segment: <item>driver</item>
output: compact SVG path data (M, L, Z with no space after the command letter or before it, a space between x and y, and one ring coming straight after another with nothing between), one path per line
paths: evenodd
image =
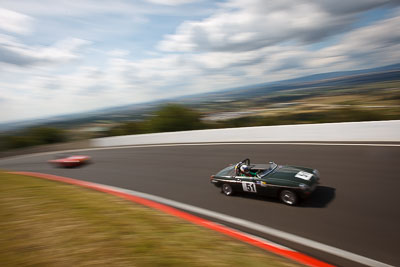
M250 171L249 167L248 166L243 164L243 165L240 166L240 176L245 176L252 177L256 176L257 173L255 172Z

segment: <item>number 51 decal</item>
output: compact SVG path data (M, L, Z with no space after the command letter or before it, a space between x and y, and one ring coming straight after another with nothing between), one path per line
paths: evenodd
M242 186L244 191L249 192L256 192L254 193L258 192L256 190L256 186L254 182L242 182Z

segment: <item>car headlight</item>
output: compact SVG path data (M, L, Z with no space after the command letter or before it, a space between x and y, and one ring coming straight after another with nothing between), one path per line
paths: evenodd
M300 186L299 187L303 190L308 190L311 188L307 185L302 183L298 185Z
M320 176L320 174L318 170L316 168L315 170L314 168L313 173L318 179Z

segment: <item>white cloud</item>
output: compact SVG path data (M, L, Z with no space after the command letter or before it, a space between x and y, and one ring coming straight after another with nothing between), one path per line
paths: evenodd
M89 17L93 15L108 15L129 16L133 19L141 19L144 15L155 14L169 14L178 15L174 12L178 11L181 12L180 16L189 16L193 14L202 14L205 12L209 13L208 8L186 9L185 5L190 3L195 4L205 0L100 0L102 1L94 0L71 1L69 0L17 0L1 0L1 6L8 9L17 11L34 17L39 16L70 17Z
M69 23L71 16L75 16L68 28L57 28L54 34L44 33L51 36L46 42L41 39L30 39L23 36L14 37L10 34L25 33L18 28L25 24L31 30L32 18L14 23L17 27L0 36L0 107L1 121L22 119L84 111L111 106L127 104L248 85L296 77L316 73L357 69L400 62L400 12L394 12L392 17L352 31L350 25L357 17L357 13L384 4L389 1L371 0L348 2L342 1L336 6L329 1L285 0L278 1L234 0L219 4L219 9L206 18L181 23L174 33L166 36L159 44L160 50L153 50L151 46L139 50L135 43L150 35L157 35L157 31L152 32L154 25L151 18L143 35L135 36L130 27L121 27L124 23L113 24L115 20L106 20L107 27L116 33L111 37L101 32L92 39L92 33L98 29L106 16L101 15L85 20L85 12L92 14L103 14L111 3L106 0L107 5L99 5L97 1L90 0L79 3L68 1L58 1L59 7L51 1L41 0L42 5L32 5L29 1L22 5L37 22L43 16L59 16ZM139 10L144 7L139 3L138 10L133 11L130 2L112 1L115 5L109 7L112 14L123 15L149 11ZM339 32L343 34L332 39L317 48L312 44ZM86 41L81 38L71 38L78 32L93 42ZM8 6L17 5L22 2L5 0ZM174 5L184 3L179 1L173 1ZM46 3L52 7L45 10ZM171 10L176 7L161 7ZM84 49L90 43L90 49Z
M6 9L0 7L0 30L2 30L13 33L22 34L26 34L31 32L33 19L30 17L26 15Z
M321 49L317 54L321 57L332 59L332 63L336 63L345 60L351 61L356 66L368 67L375 66L378 61L380 65L398 63L400 60L400 33L398 29L400 29L400 16L395 16L395 17L384 20L372 25L361 28L348 33L343 37L341 42L335 45Z
M96 14L108 12L112 13L116 12L119 13L123 12L124 14L129 13L131 14L141 10L141 6L136 3L136 5L132 5L127 1L102 0L102 4L95 0L76 1L54 0L37 0L33 2L29 0L21 0L17 1L11 0L2 0L2 6L14 10L18 10L23 13L27 14L31 14L35 16L47 15L60 16L78 16L88 14ZM136 6L136 9L132 8Z
M346 0L337 0L333 1L329 0L318 0L319 4L325 9L334 14L353 13L361 12L366 10L387 4L391 3L396 4L396 0L350 0L352 1Z
M64 63L79 57L75 52L77 50L81 47L90 43L85 40L73 38L69 38L58 42L51 46L31 46L25 45L19 42L14 38L7 35L0 35L0 62L20 66L28 66L46 63Z
M112 57L125 57L129 55L130 53L130 51L123 49L116 49L109 51L107 54Z
M196 2L200 0L147 0L148 2L157 4L166 5L170 5L172 6L186 4Z
M357 13L392 1L380 0L356 1L349 3L342 1L342 5L333 4L327 1L289 0L274 0L270 1L258 0L233 0L222 4L220 9L211 16L200 21L186 21L179 26L174 34L166 35L157 47L162 51L174 52L211 51L247 51L290 41L300 44L314 43L328 37L348 30L357 18ZM340 7L349 11L337 14Z
M59 114L90 110L98 108L154 100L186 94L198 93L277 80L292 78L315 73L356 69L371 67L400 62L400 34L396 31L400 26L400 16L395 16L374 24L357 29L346 34L335 44L316 50L311 50L309 46L287 45L283 46L277 45L265 47L251 51L231 52L233 51L217 52L166 54L157 57L134 60L120 57L124 51L111 51L109 61L103 66L82 66L67 74L48 73L44 70L17 84L1 82L0 88L11 88L0 108L1 114L10 114L10 118L19 119L23 116L28 117L25 112L9 113L17 106L35 110L30 116L42 114ZM62 47L67 50L79 47L79 42L55 44L53 47ZM13 103L14 108L9 106Z

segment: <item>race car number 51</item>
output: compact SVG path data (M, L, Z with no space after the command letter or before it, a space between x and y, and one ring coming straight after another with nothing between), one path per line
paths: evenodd
M256 192L254 193L258 192L256 190L256 186L254 182L242 182L242 186L244 191L249 192Z

